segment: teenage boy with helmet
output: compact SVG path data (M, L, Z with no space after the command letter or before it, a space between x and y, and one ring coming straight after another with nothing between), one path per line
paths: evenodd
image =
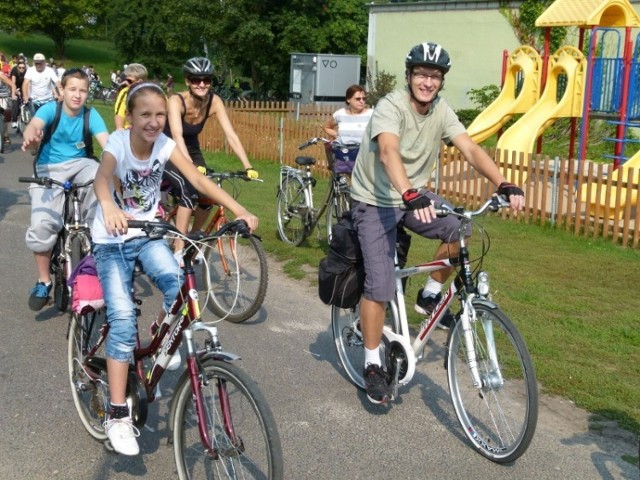
M389 395L388 378L381 364L380 350L386 303L392 299L395 291L394 260L397 225L401 223L410 230L426 238L437 239L441 242L435 254L436 259L447 258L459 249L459 220L451 216L440 218L436 217L433 204L444 200L425 188L438 160L441 141L454 145L470 165L492 182L497 187L497 192L507 196L514 211L522 210L524 203L523 190L507 182L494 162L483 149L473 142L449 105L439 95L451 66L449 54L442 46L431 42L418 44L410 50L405 59L405 88L392 92L379 101L365 132L352 177L353 215L362 249L365 271L365 289L360 305L360 317L365 349L364 375L368 399L375 404L386 403ZM441 298L441 288L451 273L452 269L444 269L431 274L424 288L419 291L415 309L420 313L429 316Z
M221 127L231 149L240 160L249 178L258 178L259 174L251 165L243 146L228 117L223 101L210 89L215 69L207 57L194 57L187 60L183 67L184 78L188 88L171 96L168 102L168 117L164 133L173 139L183 154L204 172L206 165L201 149L198 137L209 117L215 116ZM192 229L197 230L202 226L209 213L210 205L198 205L199 193L182 175L176 168L168 164L162 177L171 183L172 189L178 193L180 197L175 226L183 233L187 233L192 212L195 208L195 216ZM180 262L184 241L177 238L174 244L176 257Z

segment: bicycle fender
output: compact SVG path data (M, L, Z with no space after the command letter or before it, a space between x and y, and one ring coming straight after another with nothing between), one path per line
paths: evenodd
M491 301L486 299L480 299L476 297L473 301L473 304L479 304L484 306L490 309L495 309L499 308L498 305Z
M199 357L199 361L203 363L209 360L223 361L224 362L230 363L241 359L241 357L237 355L231 353L223 352L210 352L204 354Z

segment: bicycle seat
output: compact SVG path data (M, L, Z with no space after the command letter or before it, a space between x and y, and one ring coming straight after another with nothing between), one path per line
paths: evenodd
M295 158L295 163L302 166L310 165L314 165L316 163L316 159L312 157L302 156L300 156Z

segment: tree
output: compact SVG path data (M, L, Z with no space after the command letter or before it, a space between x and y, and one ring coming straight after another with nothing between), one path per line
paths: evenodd
M522 44L531 46L541 51L544 43L544 30L535 26L535 21L548 7L555 0L525 0L517 10L504 7L500 10L509 21L517 38ZM567 31L566 27L555 27L550 30L550 51L554 52L563 44Z
M71 38L81 36L84 29L91 26L95 21L101 9L99 0L39 0L34 2L21 0L1 0L0 5L0 29L8 33L16 35L25 35L35 32L39 32L51 38L54 42L55 54L57 58L64 58L66 41Z

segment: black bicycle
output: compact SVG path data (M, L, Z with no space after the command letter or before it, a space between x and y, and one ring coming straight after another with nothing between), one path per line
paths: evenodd
M78 194L80 189L87 188L93 184L93 180L83 183L61 182L48 177L19 177L19 183L34 183L49 188L59 188L63 190L64 194L63 228L59 232L51 254L50 271L53 277L53 284L54 302L57 308L61 312L67 311L71 294L71 287L67 285L67 281L78 262L91 251L91 244L89 226L84 222L81 207L81 200Z

